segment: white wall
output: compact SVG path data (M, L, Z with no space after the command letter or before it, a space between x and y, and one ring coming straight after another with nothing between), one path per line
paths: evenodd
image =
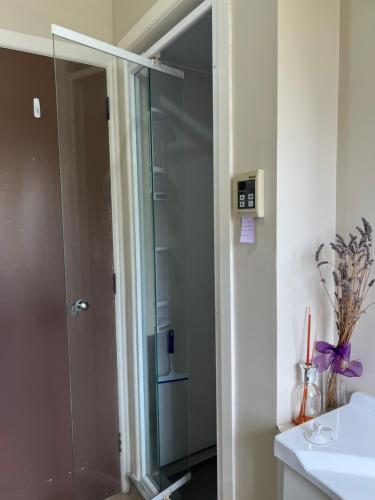
M46 37L50 37L50 27L51 23L59 24L71 29L111 42L113 37L112 0L0 0L0 29L4 29Z
M145 39L144 34L139 31L135 25L142 18L144 25L147 25L147 38L151 42L146 44L146 48L149 48L154 40L155 31L161 28L166 32L170 29L196 6L204 0L201 0L170 0L113 0L114 18L114 30L115 44L141 53ZM131 38L131 43L128 42Z
M234 167L235 173L260 168L265 169L265 218L256 222L256 243L252 245L239 244L239 217L234 215L234 290L235 336L235 396L236 400L235 421L236 450L235 454L236 486L236 500L274 500L276 496L276 469L273 454L273 440L276 428L276 194L277 61L277 0L236 0L232 3L233 13L233 44L232 48L233 64L233 133Z
M322 308L322 320L319 337L331 339L333 324L332 311L324 294L314 260L315 250L322 241L331 241L335 233L335 213L338 83L339 37L339 22L340 0L279 0L278 37L278 153L277 192L277 318L278 330L277 353L277 418L279 425L291 422L291 396L298 372L295 367L306 355L305 313L308 305L312 307L314 332L319 309Z
M358 225L362 216L366 217L375 228L375 139L375 67L374 63L375 45L375 2L371 0L341 0L341 47L340 70L339 123L337 189L337 228L340 233L347 234ZM370 309L357 326L352 339L352 359L359 358L363 361L364 372L361 378L349 380L349 389L359 389L375 394L375 364L374 360L375 346L375 309ZM375 300L374 290L370 299Z
M116 44L150 8L155 4L156 0L143 0L139 1L135 0L113 0L114 18L114 39Z

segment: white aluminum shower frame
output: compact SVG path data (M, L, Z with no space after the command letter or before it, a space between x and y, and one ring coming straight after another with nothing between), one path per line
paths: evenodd
M213 46L213 121L214 150L215 276L217 416L218 500L236 500L235 464L235 454L234 347L232 219L231 221L231 180L233 169L232 115L231 100L232 91L231 78L231 15L230 0L206 0L197 5L197 0L159 0L119 43L123 47L141 52L143 56L153 57L191 27L200 18L212 8ZM142 414L142 382L139 377L142 362L139 337L141 298L138 291L140 286L137 235L139 226L135 172L136 154L132 149L134 129L130 126L135 117L134 100L134 74L137 69L133 67L126 76L129 80L125 82L125 111L127 127L126 139L127 161L127 184L128 218L127 237L129 261L132 269L129 297L131 304L131 313L128 317L127 337L129 348L129 394L131 403L128 407L132 440L131 449L132 477L137 482L147 482L144 465L145 461L142 439L144 418ZM188 5L191 12L186 16Z
M134 175L132 181L132 196L129 192L128 196L133 198L133 209L132 224L129 231L134 239L134 256L135 282L134 293L136 297L136 333L133 342L134 381L135 385L134 394L135 417L133 418L135 430L133 444L132 463L136 465L131 472L131 478L139 490L144 496L156 498L157 490L152 480L147 474L146 437L147 417L144 412L145 388L146 383L143 376L145 372L143 339L144 335L142 313L142 297L140 231L141 224L138 213L139 201L138 193L139 189L137 176ZM185 32L212 9L212 0L206 0L179 22L159 40L143 53L143 57L158 57L160 52ZM126 74L128 78L127 101L126 111L130 113L129 120L132 132L131 142L133 155L127 172L135 174L138 164L136 145L137 140L136 129L135 84L136 74L139 70L139 65L130 64Z
M160 63L155 59L151 59L110 44L58 25L52 24L51 27L51 34L67 40L105 53L138 65L145 67L183 79L184 76L183 71L177 69Z

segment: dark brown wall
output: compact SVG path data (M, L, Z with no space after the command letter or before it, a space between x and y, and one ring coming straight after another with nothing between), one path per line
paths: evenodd
M53 59L10 50L0 49L0 58L0 312L0 498L10 500L69 500L73 499L72 452L70 414L68 352L66 329L64 269L58 156L57 125ZM42 119L34 119L32 102L34 97L41 98Z

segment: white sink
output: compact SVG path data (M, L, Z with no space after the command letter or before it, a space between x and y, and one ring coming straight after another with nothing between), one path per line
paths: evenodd
M327 445L317 445L311 444L304 438L304 432L313 426L314 420L278 435L275 439L275 456L282 462L309 481L331 498L349 500L375 500L375 397L358 392L353 394L349 404L339 409L321 416L315 420L324 426L332 428L338 436L336 440Z

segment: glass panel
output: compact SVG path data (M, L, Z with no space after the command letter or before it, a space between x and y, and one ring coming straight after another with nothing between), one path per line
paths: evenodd
M149 77L149 70L145 67L135 75L134 86L134 91L136 114L136 133L137 175L139 206L140 249L139 253L141 276L142 330L142 351L141 371L144 387L143 395L144 415L144 450L146 475L153 483L156 489L160 492L159 447L158 416L157 407L158 394L156 358L156 314L155 303L156 299L155 282L154 221L152 186L151 153L150 120Z
M152 480L158 491L162 491L189 471L189 412L188 395L189 387L188 342L185 313L185 269L184 250L186 243L184 221L184 215L186 210L183 155L184 147L183 81L161 73L144 69L135 76L135 96L137 127L137 168L139 211L140 245L139 251L142 291L142 339L145 423L146 467L147 476Z
M156 281L157 354L158 394L158 411L161 478L163 482L162 488L175 481L189 470L189 377L188 354L188 332L186 326L186 280L185 249L189 243L186 239L185 215L188 208L186 201L186 174L184 166L184 137L183 80L150 70L150 89L152 156Z
M119 433L118 416L116 348L111 200L111 187L108 124L106 113L107 81L107 67L116 62L114 57L99 52L55 37L54 41L58 115L65 265L68 338L69 345L75 500L102 500L120 491Z

